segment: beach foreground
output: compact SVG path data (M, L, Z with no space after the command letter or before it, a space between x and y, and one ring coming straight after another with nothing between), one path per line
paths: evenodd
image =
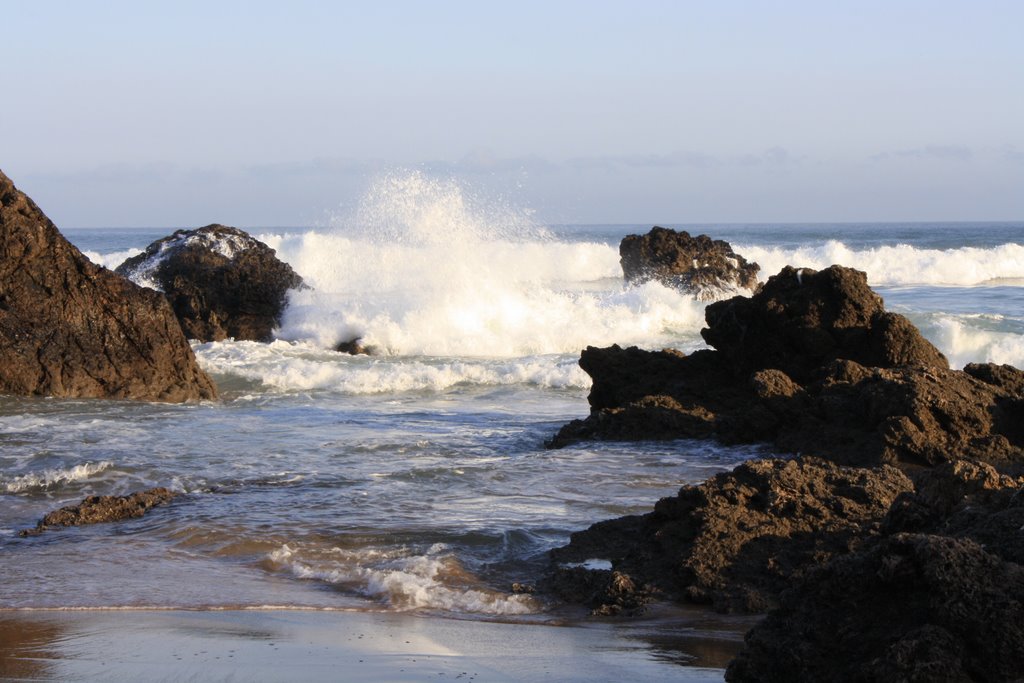
M7 681L136 681L141 680L352 681L571 681L626 680L722 681L726 663L735 655L749 622L700 613L681 618L675 614L669 626L663 619L619 625L609 622L568 625L505 623L429 618L410 614L354 611L263 610L86 610L78 611L0 611L0 679Z

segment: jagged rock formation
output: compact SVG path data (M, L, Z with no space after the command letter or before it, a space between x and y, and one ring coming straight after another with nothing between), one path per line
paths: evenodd
M747 263L745 258L735 253L729 243L721 240L713 240L707 235L691 236L687 231L677 231L655 226L647 235L628 235L620 243L620 261L626 283L638 284L653 280L704 300L713 300L734 294L740 290L754 290L757 286L758 263Z
M914 486L902 472L891 467L872 469L842 467L815 458L791 460L754 460L717 475L699 485L683 487L677 495L659 500L651 513L606 521L572 535L570 544L551 553L556 566L545 587L566 599L586 604L602 613L641 606L647 596L712 605L720 611L761 612L776 604L779 595L795 577L837 555L846 554L876 534L887 511L899 495L911 492ZM611 561L611 570L586 570L576 565L592 558Z
M169 502L178 495L162 486L124 496L90 496L77 505L64 507L45 515L34 529L22 531L21 536L37 535L48 529L116 521L141 517L152 508Z
M741 374L768 368L780 370L801 383L810 379L818 368L835 359L847 359L869 367L889 368L915 365L948 368L948 361L904 316L885 311L882 298L869 289L865 273L849 268L835 266L819 271L786 266L751 297L736 297L709 305L704 312L708 327L701 331L704 340Z
M729 681L1015 681L1024 668L1024 476L1024 404L1024 372L1006 365L972 364L956 372L905 318L886 312L860 272L835 266L821 272L785 268L753 296L709 305L704 338L716 349L693 353L587 348L579 363L593 378L590 417L564 427L553 446L589 438L628 439L712 436L728 442L762 441L801 456L794 460L753 461L658 502L652 513L597 523L555 551L545 590L606 615L635 611L655 597L711 604L722 610L773 611L747 635L746 648L727 670ZM587 569L582 559L610 560L611 569Z
M18 190L9 178L0 171L0 394L93 397L170 401L215 398L216 390L208 376L200 369L173 313L161 295L137 286L91 262L69 243L30 198Z
M1019 681L1024 670L1024 566L1003 560L972 540L933 535L900 533L882 540L866 551L838 559L802 578L783 598L781 607L747 634L744 651L730 664L725 679L733 683L808 683L826 680L839 683L868 681L933 683L944 682Z
M961 371L949 370L944 357L906 320L883 310L880 299L866 287L863 273L835 266L821 273L805 272L799 277L810 292L802 291L797 270L786 268L751 299L734 299L709 306L706 338L718 348L685 355L675 351L588 347L581 355L580 365L593 379L590 417L565 425L550 445L560 446L586 439L630 440L715 437L729 443L768 442L783 451L823 457L842 464L868 466L882 463L932 465L967 456L1007 467L1024 466L1024 373L1009 366L974 364Z
M139 284L159 289L167 297L187 336L202 341L219 341L230 337L238 340L269 341L287 303L287 291L303 286L301 277L287 264L278 259L274 250L238 228L210 225L196 230L181 230L148 246L145 252L126 260L115 271Z

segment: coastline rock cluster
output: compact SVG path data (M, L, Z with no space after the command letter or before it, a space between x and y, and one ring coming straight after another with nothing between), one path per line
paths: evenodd
M1024 372L1006 365L974 364L957 371L905 318L887 311L860 271L834 266L821 272L786 267L755 294L708 305L703 337L714 349L692 353L587 348L579 364L593 379L590 417L565 425L550 445L561 446L587 439L716 438L729 443L766 441L795 459L753 460L658 502L651 513L601 522L573 535L568 546L553 551L545 591L603 614L635 613L653 598L708 604L722 611L769 613L747 636L745 648L728 670L729 681L956 681L1015 680L1024 667L1024 476ZM600 559L608 568L586 569Z
M303 287L302 278L287 264L278 259L274 250L237 228L215 224L194 230L181 230L149 245L143 253L128 259L116 269L117 273L139 284L156 288L165 294L188 338L206 342L230 338L263 342L271 340L273 331L280 323L289 290Z
M162 296L136 285L89 261L59 233L56 227L30 198L18 190L9 178L0 171L0 394L35 396L119 398L162 401L180 401L215 398L217 392L210 378L200 369L174 315Z
M884 463L928 466L965 456L1004 466L1024 466L1024 373L1012 367L987 364L968 365L963 371L950 370L945 358L904 317L883 310L881 299L869 289L863 272L837 266L819 272L786 268L749 299L740 297L708 305L703 336L716 349L684 354L674 351L587 347L579 364L593 379L590 416L565 425L550 443L557 447L588 439L630 440L716 437L728 443L769 442L782 451L821 457L841 464L871 466Z
M751 263L735 252L726 241L712 239L706 235L691 236L687 231L677 231L656 226L645 235L628 235L620 243L620 261L626 284L640 284L653 280L702 300L714 300L741 290L754 290L757 286L758 263Z

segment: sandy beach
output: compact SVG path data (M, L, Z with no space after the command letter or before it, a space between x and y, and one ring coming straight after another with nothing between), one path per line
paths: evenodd
M503 623L423 617L411 614L352 611L260 610L183 611L179 610L87 610L79 611L0 611L0 679L7 681L297 681L703 681L722 681L725 665L739 647L745 622L697 612L667 627L663 618L646 622L605 622L574 625Z

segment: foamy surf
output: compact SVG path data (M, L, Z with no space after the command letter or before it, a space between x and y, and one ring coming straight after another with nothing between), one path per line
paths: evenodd
M903 244L857 249L852 248L838 240L830 240L822 244L813 244L793 249L751 244L733 245L737 252L761 266L760 277L764 279L778 272L786 265L820 270L836 264L866 271L870 285L947 285L970 286L1024 278L1024 244L1008 243L991 248L969 247L942 250L921 248Z
M524 385L546 388L587 388L591 380L578 366L575 358L540 356L506 359L462 359L415 357L389 358L355 357L321 348L308 342L275 341L269 344L250 342L211 342L194 347L199 362L205 370L216 375L233 375L261 383L267 389L282 391L302 391L325 390L346 394L379 394L413 391L443 391L459 385L499 386Z
M266 566L272 570L285 571L300 579L322 581L346 592L355 593L382 603L397 611L426 610L493 615L519 615L537 613L540 608L536 601L527 595L502 593L488 588L462 566L443 544L435 544L422 555L403 550L348 550L337 548L326 550L306 549L284 545L266 555Z
M654 283L634 288L623 287L617 247L599 242L561 242L520 216L485 203L470 201L461 185L413 174L387 177L376 185L353 218L337 221L330 231L312 231L299 235L260 235L313 289L293 292L277 335L279 339L311 343L326 349L356 337L386 356L515 357L578 352L588 344L672 344L687 338L700 345L696 332L703 320L703 304Z
M951 367L958 369L969 363L976 362L989 362L1024 367L1024 333L994 329L1000 326L1008 327L999 317L989 316L956 316L941 314L930 316L923 326L923 331L949 359ZM1023 326L1019 322L1017 327Z
M53 468L17 476L7 481L0 480L0 486L6 493L21 493L31 491L43 491L56 489L67 484L85 480L112 467L114 463L107 461L101 461L96 463L88 462L65 468Z

